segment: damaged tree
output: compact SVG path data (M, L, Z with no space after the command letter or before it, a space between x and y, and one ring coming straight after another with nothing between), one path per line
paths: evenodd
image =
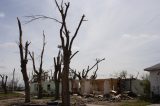
M45 39L45 35L43 31L43 45L40 57L40 64L39 69L36 69L35 62L34 53L33 51L31 55L30 51L29 54L32 60L34 73L36 74L38 85L38 98L41 99L42 97L43 90L42 85L42 78L43 70L42 65L43 67L43 61L44 49L46 44Z
M79 72L75 71L77 70L70 69L72 73L75 73L72 75L76 75L77 76L79 80L86 79L88 78L88 73L96 66L97 66L95 72L94 70L92 77L91 75L90 79L96 79L97 75L98 68L98 64L102 61L106 59L104 58L102 59L96 59L96 63L90 68L88 65L87 69L83 69L81 74L81 72Z
M6 85L8 76L6 75L1 75L0 73L0 76L2 80L1 81L1 85L3 89L5 94L7 94L7 83Z
M35 20L40 19L51 19L61 24L60 30L59 33L60 33L61 45L60 45L62 49L63 53L62 52L63 57L62 62L63 60L63 66L61 74L62 82L62 105L65 106L70 106L70 102L69 87L69 74L70 62L73 57L77 52L72 54L72 48L73 42L75 39L77 35L83 21L87 21L85 20L84 19L85 15L82 15L82 16L79 22L78 26L75 31L75 32L71 38L70 33L70 31L69 31L67 26L66 19L68 13L69 5L70 7L70 2L66 3L63 3L63 0L62 1L61 5L60 6L56 0L55 1L56 5L60 13L61 17L61 21L58 20L54 18L48 17L43 15L29 16L26 17L31 18L31 20L26 23L29 23Z
M25 47L23 46L22 39L22 32L21 23L19 19L17 17L19 29L19 44L20 56L21 70L23 77L25 88L25 100L26 104L28 102L30 102L30 91L29 80L27 72L27 66L28 58L27 60L28 52L28 46L31 44L27 41L26 40Z
M55 1L56 5L61 15L61 26L60 31L61 45L63 52L63 66L64 64L62 71L61 78L62 76L62 105L65 106L70 106L70 102L69 85L69 72L70 64L70 60L74 54L72 54L71 49L72 49L72 45L74 40L77 35L78 32L81 25L84 20L84 15L82 16L77 28L72 38L70 35L70 33L67 26L66 22L66 18L69 6L70 6L70 2L66 3L63 4L63 2L59 5L56 0ZM65 6L62 5L66 4L65 5Z
M84 68L81 74L81 72L77 72L76 70L70 69L71 71L72 74L73 72L72 77L75 78L75 76L78 77L78 78L80 82L81 90L81 95L84 90L83 87L83 84L84 80L88 79L88 73L92 70L93 70L95 66L96 68L97 69L93 72L93 76L92 74L90 78L91 80L91 84L94 85L94 82L97 77L97 73L99 66L98 68L98 64L104 60L105 60L105 58L101 59L96 59L96 62L90 69L89 65L86 70Z
M63 60L62 62L63 57L60 50L59 49L58 56L56 57L54 57L54 67L55 69L54 74L55 88L55 100L58 100L59 98L59 88L61 77L62 68ZM80 51L76 51L74 54L74 55L71 56L70 60L71 62L71 59ZM74 80L76 77L77 76L74 76Z
M54 57L54 69L55 67L54 75L55 89L55 100L58 100L59 98L59 90L60 80L61 76L60 78L61 75L61 71L62 61L60 50L57 57Z

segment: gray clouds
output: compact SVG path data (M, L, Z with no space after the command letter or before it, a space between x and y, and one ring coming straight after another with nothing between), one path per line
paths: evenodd
M85 14L88 21L83 23L82 26L74 43L74 50L78 50L80 51L74 58L71 64L73 68L76 68L77 70L81 70L87 66L94 63L95 58L100 58L105 57L106 61L100 64L100 68L99 75L104 75L108 76L114 72L122 70L128 70L129 72L134 74L139 71L143 73L143 69L151 65L155 64L159 62L160 55L159 54L160 50L159 46L160 34L159 27L160 29L160 5L159 7L160 1L158 0L120 0L122 1L114 0L84 0L78 1L74 0L70 0L71 4L68 16L69 27L72 35L78 22L78 21L83 13ZM0 31L3 33L0 36L0 47L2 51L7 49L3 47L14 47L9 51L1 52L0 59L4 59L5 56L8 60L8 63L11 64L10 68L19 67L19 59L18 54L11 54L19 49L8 42L16 42L18 38L18 30L16 20L17 16L21 17L22 21L27 19L20 16L22 16L42 14L54 17L59 19L59 14L52 0L38 1L40 0L29 0L25 1L19 0L4 0L0 5L0 10L5 14L3 18L0 18ZM49 68L53 62L53 58L57 53L57 46L60 42L59 35L59 25L53 21L49 20L40 20L27 25L23 25L24 34L24 38L32 42L30 46L30 50L35 50L37 55L41 49L42 43L42 31L45 30L47 42L45 56L45 68ZM4 64L7 64L7 60L5 60ZM13 63L8 59L11 58L12 62Z

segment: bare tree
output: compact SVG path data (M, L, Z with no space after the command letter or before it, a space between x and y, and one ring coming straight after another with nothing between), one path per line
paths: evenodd
M0 73L0 76L2 80L1 81L1 85L3 89L5 94L7 94L7 83L6 85L8 76L6 75L1 75Z
M80 72L75 71L77 70L70 69L71 73L73 73L72 76L73 78L78 77L78 78L80 82L81 89L81 93L83 93L83 87L82 84L83 86L83 81L87 79L88 79L88 73L92 70L93 70L95 66L96 68L97 69L93 72L93 76L92 74L90 78L91 80L91 84L94 85L94 82L97 77L97 73L99 66L98 68L98 64L104 60L106 59L104 58L102 59L96 59L96 63L90 68L90 66L87 67L87 69L83 69L82 73Z
M62 58L63 60L63 55L61 54L61 50L59 50L58 55L57 57L54 57L54 67L55 69L54 74L55 88L55 100L59 99L59 87L61 78L62 66L63 62ZM79 51L78 51L73 54L75 55L71 55L73 56L69 59L71 60ZM60 47L59 47L60 49L62 48Z
M70 5L69 1L68 3L64 3L62 2L60 6L56 0L55 1L56 5L61 15L61 26L60 31L61 45L63 52L63 62L64 66L63 67L61 77L62 75L62 105L65 106L70 106L70 102L69 85L69 77L68 77L69 75L70 61L73 55L74 56L71 51L72 51L72 47L73 43L74 40L77 35L78 32L81 25L84 20L84 15L82 16L77 28L72 38L70 35L70 31L69 31L67 26L66 19L68 11Z
M70 33L70 31L69 31L67 26L66 19L68 13L69 5L70 7L70 2L66 3L63 3L63 0L62 1L61 5L60 6L56 0L55 1L56 5L60 13L61 17L61 21L57 20L57 19L42 15L28 16L27 17L31 18L31 20L25 23L29 23L35 20L40 19L51 19L61 24L60 31L59 30L61 41L61 46L63 53L62 52L63 58L63 65L61 77L62 77L62 105L65 106L70 106L70 102L69 87L69 73L70 61L77 52L76 52L72 54L72 49L71 51L73 43L73 42L75 39L77 35L83 21L87 21L85 20L84 19L85 15L82 15L82 16L76 29L75 32L71 38Z
M116 76L118 78L117 87L117 91L118 93L122 93L122 90L123 92L126 88L125 80L127 79L128 74L126 70L122 70L121 72L115 74L115 78ZM132 90L132 80L134 76L135 75L130 75L129 84L130 82L129 86L130 85L129 87L131 92Z
M90 79L95 80L97 77L97 72L99 68L98 63L99 63L104 60L106 59L104 57L103 59L99 60L101 59L96 59L96 67L97 65L95 72L94 70L93 75L91 75Z
M33 65L33 69L35 74L36 74L38 85L38 98L41 99L42 97L43 90L42 85L42 78L43 70L42 65L43 67L43 61L44 49L46 44L45 39L45 35L43 31L43 45L40 57L40 64L39 69L36 69L35 63L34 52L31 53L30 51L29 54L31 58Z
M60 78L61 74L61 71L62 67L61 69L62 65L62 57L60 51L59 52L57 57L54 57L54 67L55 69L54 74L55 88L55 100L59 99L59 90L60 80L61 76Z
M124 70L119 73L119 77L122 79L126 79L128 74L126 70Z
M98 71L98 64L102 61L105 60L105 58L102 59L96 59L96 63L90 68L90 66L87 67L87 69L83 69L81 74L81 72L78 72L76 70L71 69L71 72L74 73L74 75L76 75L79 78L80 81L81 79L87 79L88 78L88 73L93 69L94 69L94 67L96 67L96 70L93 72L93 75L90 77L90 79L96 79L97 76L97 71ZM97 66L97 67L96 66Z
M98 65L97 63L96 67L97 65L96 69L91 76L90 79L95 80L97 77Z
M27 72L27 66L28 58L27 60L28 54L28 46L31 44L27 41L26 40L25 47L23 46L22 37L22 32L21 23L19 19L17 17L19 29L19 44L20 56L21 70L22 73L25 86L25 100L26 104L28 102L30 102L30 91L29 80Z

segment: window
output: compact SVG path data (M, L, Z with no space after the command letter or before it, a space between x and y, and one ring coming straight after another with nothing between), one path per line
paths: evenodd
M49 83L47 86L47 90L49 90L50 92L51 88L50 84Z

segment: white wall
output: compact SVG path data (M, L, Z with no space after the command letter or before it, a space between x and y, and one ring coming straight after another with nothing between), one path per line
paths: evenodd
M92 88L90 80L83 80L83 79L80 81L81 85L81 93L84 95L90 94L91 92L91 86Z
M54 93L55 93L55 86L54 81L44 81L46 82L42 82L43 91L44 91L49 94ZM38 92L37 83L31 83L30 86L30 90L31 94L36 95ZM71 80L70 82L69 80L69 90L71 93L72 89ZM60 96L61 95L62 89L62 85L60 82L59 91ZM50 85L50 90L47 89L47 86Z
M141 80L132 80L132 87L131 85L132 89L131 87L133 93L134 92L136 94L144 95L142 94L144 94L144 90L142 84L141 85Z
M150 77L151 89L151 93L152 91L155 95L156 94L160 95L160 73L158 76L158 72L160 72L160 70L158 71L150 71Z
M110 85L109 80L105 80L104 83L104 94L109 94L111 89L110 90Z
M30 93L33 95L37 95L38 92L37 87L37 83L31 83L30 86Z

